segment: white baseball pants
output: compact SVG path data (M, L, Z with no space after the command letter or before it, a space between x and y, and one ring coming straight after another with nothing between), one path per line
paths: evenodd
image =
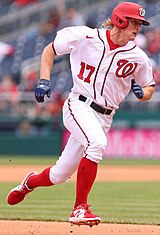
M105 149L107 145L107 139L106 135L110 128L112 120L114 113L114 109L111 115L100 114L95 111L86 103L73 98L69 98L64 102L63 113L63 118L64 124L71 134L65 147L59 159L56 163L56 165L51 168L50 173L50 179L53 184L59 184L64 182L68 180L71 175L77 170L80 160L85 157L97 163L102 160Z

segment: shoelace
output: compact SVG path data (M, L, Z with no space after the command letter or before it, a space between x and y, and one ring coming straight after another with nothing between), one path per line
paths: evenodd
M89 206L92 206L90 205L89 205L85 204L87 205L82 205L81 208L86 210L86 212L91 213L91 209L90 211Z
M27 193L28 191L27 187L23 185L19 185L18 188L19 191L23 193Z
M20 185L17 187L19 191L24 192L25 190L24 186Z

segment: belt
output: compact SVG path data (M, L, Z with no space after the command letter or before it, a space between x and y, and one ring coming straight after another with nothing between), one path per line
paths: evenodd
M112 110L101 106L97 104L93 101L90 105L90 107L91 107L96 111L102 114L110 115L112 111ZM88 99L84 96L82 95L79 95L79 100L84 102Z

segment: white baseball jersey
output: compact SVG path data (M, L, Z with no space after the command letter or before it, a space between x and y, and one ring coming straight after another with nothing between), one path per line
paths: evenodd
M90 97L99 104L117 109L125 97L129 93L131 86L131 79L134 78L139 85L143 87L155 84L152 74L152 69L150 61L146 54L132 41L129 41L125 46L110 50L110 49L106 34L106 29L94 29L84 26L79 26L75 27L68 27L59 31L54 41L54 48L57 55L70 54L71 69L74 83L70 97L72 93L81 94L87 97Z
M103 155L107 144L107 134L111 126L114 114L120 103L129 92L131 87L131 79L134 77L137 83L143 87L153 85L154 81L152 75L152 70L150 62L146 54L133 42L129 42L125 46L110 50L110 46L106 34L108 35L109 31L102 29L91 29L85 26L78 27L73 27L65 28L59 31L53 43L53 48L58 55L69 54L74 85L68 99L66 99L63 108L63 121L65 126L71 134L65 148L55 166L51 168L50 175L51 181L55 184L61 183L67 180L76 170L83 156L97 163L103 159ZM92 100L101 105L105 105L113 109L110 115L101 114L92 109L89 104ZM88 98L86 102L81 102L78 98L80 94Z

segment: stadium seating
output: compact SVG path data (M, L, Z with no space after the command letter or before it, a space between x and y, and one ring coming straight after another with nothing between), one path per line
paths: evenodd
M20 75L21 63L30 58L34 58L36 56L41 54L44 47L53 40L56 34L56 29L52 32L45 35L41 35L38 30L38 27L33 30L27 31L23 34L19 36L13 41L7 41L16 48L15 52L13 57L5 57L0 64L0 73L2 77L6 73L12 73L17 81L21 82L19 77ZM115 7L116 3L114 2L107 6L93 11L86 16L87 20L87 25L93 28L95 27L99 27L104 20L108 17L111 17L111 13L113 8ZM61 82L62 75L67 77L65 85L62 89L64 93L65 92L70 89L72 85L72 81L70 71L70 69L68 70L61 70L55 73L57 78L58 78L57 83L53 82L52 87L56 87L60 79ZM146 1L136 1L146 7L146 18L152 17L156 14L160 13L160 2L149 2L146 5ZM4 13L5 11L9 10L9 5L5 4L5 1L1 1L0 8L0 14ZM154 54L153 59L160 65L160 58L159 54ZM64 59L66 59L66 57L60 59L60 63ZM58 58L56 62L58 64Z

